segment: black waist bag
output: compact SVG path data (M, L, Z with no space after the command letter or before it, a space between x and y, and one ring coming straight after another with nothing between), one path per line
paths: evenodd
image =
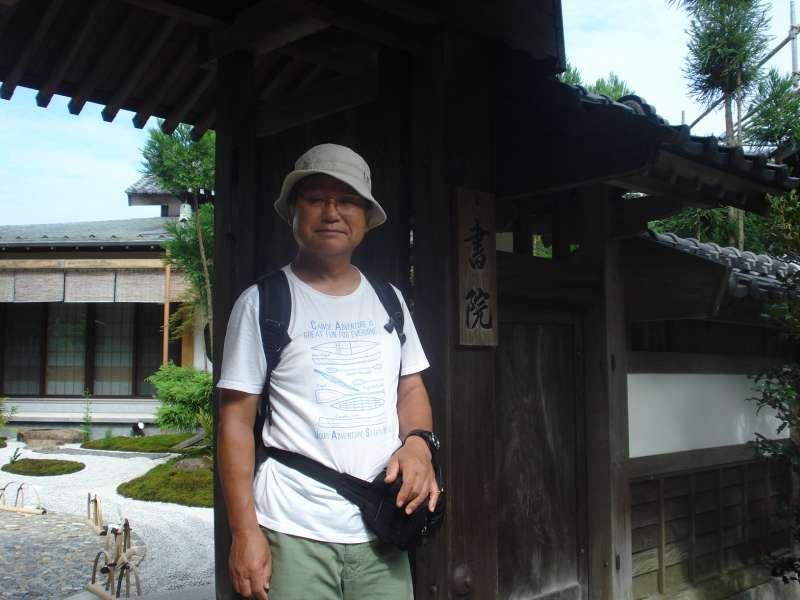
M402 484L400 478L390 485L384 482L386 471L382 471L373 481L366 481L345 473L341 473L299 454L273 448L267 448L267 456L316 480L335 489L339 494L357 506L361 511L365 524L382 542L396 546L403 550L411 550L419 546L441 526L444 516L444 492L439 496L435 511L429 512L426 502L419 506L415 512L407 516L404 509L396 507L396 499ZM443 479L441 469L434 462L434 469L439 487L443 490Z

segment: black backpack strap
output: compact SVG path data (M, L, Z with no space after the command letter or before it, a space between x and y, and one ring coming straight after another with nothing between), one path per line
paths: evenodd
M367 279L374 290L384 308L389 316L389 320L383 327L389 332L396 331L398 337L402 346L406 340L404 332L404 315L400 301L391 284L387 281L380 279L374 279L368 276Z
M272 373L280 362L282 351L291 340L288 333L289 322L291 317L291 297L288 280L283 270L276 270L261 278L257 282L259 294L259 321L262 344L267 366L267 370L259 407L260 416L267 419L271 424L271 407L269 403L269 385Z
M288 328L291 315L291 296L288 281L283 270L276 270L256 280L259 294L259 324L263 351L265 356L267 369L253 430L255 447L254 477L261 465L267 458L263 442L263 429L265 421L271 424L271 406L269 402L269 388L272 372L279 363L282 351L291 340L288 334Z

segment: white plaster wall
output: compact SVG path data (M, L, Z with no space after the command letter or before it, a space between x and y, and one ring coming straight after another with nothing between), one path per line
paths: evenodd
M631 458L635 457L745 443L753 439L754 431L773 439L777 437L776 430L778 422L773 413L763 409L757 416L754 402L745 402L746 398L754 396L753 382L745 375L691 374L628 374L629 447Z

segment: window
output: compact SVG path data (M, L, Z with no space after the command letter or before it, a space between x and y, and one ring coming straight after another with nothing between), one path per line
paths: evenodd
M64 303L0 303L0 395L23 396L80 396L87 390L95 397L152 397L156 391L145 379L158 370L162 361L162 331L163 305L152 303L114 303L100 304ZM181 340L170 342L168 350L169 358L179 365L181 360Z
M134 338L133 333L135 304L98 304L93 306L94 320L94 379L93 394L99 396L131 395L133 391Z
M48 306L46 381L46 394L51 395L81 395L86 388L85 376L86 356L86 305L82 304L55 303Z
M140 396L151 396L155 394L155 386L144 380L160 368L162 357L162 335L163 306L155 304L139 304L137 308L136 339L137 355L135 379L137 388L135 393ZM172 351L169 356L174 360ZM181 361L177 360L176 365Z
M0 363L2 363L2 379L0 388L5 394L34 395L41 393L42 330L44 313L42 304L35 303L29 304L4 304L0 309Z

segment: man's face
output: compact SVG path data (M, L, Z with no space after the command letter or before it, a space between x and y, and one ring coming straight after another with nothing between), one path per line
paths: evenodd
M297 184L297 191L293 209L293 232L298 245L303 249L321 256L351 255L353 251L361 242L367 229L367 210L368 202L354 191L352 187L328 175L319 174L307 177Z

